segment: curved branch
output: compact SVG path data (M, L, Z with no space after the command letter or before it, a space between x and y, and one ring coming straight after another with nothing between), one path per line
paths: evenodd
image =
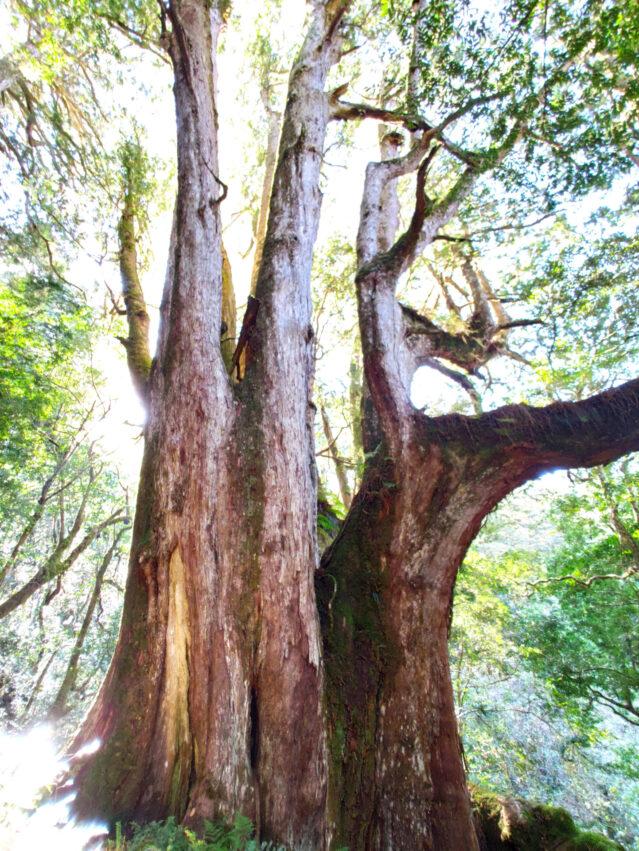
M415 171L420 165L431 144L430 135L424 134L411 148L406 154L401 157L369 163L366 169L365 181L360 212L360 219L357 238L357 246L358 266L360 270L367 264L374 262L378 255L378 236L381 213L379 203L384 187L392 180Z
M550 577L525 583L531 587L535 587L539 585L571 581L583 587L588 588L595 582L606 580L612 580L623 581L638 573L638 567L632 566L623 573L619 574L610 573L606 574L596 574L584 579L578 577L572 574L568 574L556 577Z
M132 43L141 48L147 50L164 63L170 64L169 57L164 49L162 40L151 38L129 26L123 21L105 12L96 11L96 14L107 22L111 26L131 41Z
M556 468L590 467L608 463L630 452L639 450L639 378L579 402L560 402L539 408L523 404L502 407L476 418L452 415L429 419L421 413L416 424L423 440L443 446L457 445L474 454L481 448L483 460L477 456L478 471L494 476L496 469L503 480L504 494L544 471Z
M128 522L124 516L124 509L118 509L105 520L89 531L82 540L64 560L60 560L58 552L48 559L26 583L0 605L0 619L4 618L25 602L45 584L55 578L61 577L89 547L101 532L109 526L119 522Z
M67 451L62 454L51 474L43 484L37 503L37 507L24 526L18 539L11 552L10 556L0 569L0 587L13 568L22 549L34 530L43 515L45 506L50 500L62 492L65 486L58 488L55 492L50 493L53 483L62 472L79 447L77 435L83 428L86 421L85 417Z

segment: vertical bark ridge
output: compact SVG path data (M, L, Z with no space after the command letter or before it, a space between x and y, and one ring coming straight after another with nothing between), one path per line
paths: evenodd
M268 220L255 292L260 304L255 330L248 341L245 378L240 386L242 433L248 444L246 488L253 507L247 519L256 603L253 616L254 670L252 681L259 720L259 743L255 772L259 786L262 836L279 838L296 848L320 849L326 846L326 741L323 716L323 672L320 637L313 585L317 559L316 526L317 479L315 470L313 429L314 411L310 397L313 365L310 278L321 203L319 177L329 110L324 89L328 70L337 57L338 36L336 25L345 4L314 2L308 32L291 72L271 195ZM286 494L286 510L282 510L282 494Z
M74 749L98 736L103 746L77 768L75 809L78 815L126 821L189 815L194 821L218 813L228 817L250 805L251 789L239 779L248 775L244 729L245 699L232 693L224 677L224 669L242 670L238 636L224 636L226 644L214 640L228 619L223 577L232 567L231 523L224 519L225 448L233 420L231 388L220 350L222 298L222 257L219 200L224 195L217 164L217 116L214 94L214 51L221 18L217 5L198 0L172 0L167 10L171 25L168 47L174 64L178 149L178 193L162 311L159 350L151 371L149 415L121 630L113 661L97 701L72 745ZM201 789L207 784L213 791L199 813ZM207 755L220 752L224 759L206 764Z

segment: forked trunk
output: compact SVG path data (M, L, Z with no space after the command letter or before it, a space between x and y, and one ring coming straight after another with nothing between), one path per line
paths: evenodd
M405 437L382 443L369 462L363 484L336 540L322 558L317 583L325 653L330 765L329 809L336 826L336 842L355 849L427 849L431 851L474 851L478 846L466 784L448 663L447 640L455 578L466 552L487 513L508 493L546 468L606 463L639 444L639 381L634 381L584 402L552 405L542 410L512 405L478 417L448 416L430 420L415 410L405 421Z
M106 681L73 746L100 738L101 748L75 765L76 813L113 822L175 817L193 825L242 812L253 820L261 837L311 850L333 847L462 851L477 849L453 708L446 644L452 593L459 564L484 515L509 491L544 468L603 463L639 446L639 382L631 383L582 403L537 410L514 406L475 418L429 418L411 408L409 384L420 358L446 355L422 334L426 320L396 304L394 285L413 255L452 216L474 179L471 165L435 207L426 204L423 179L436 149L428 151L435 129L419 138L407 156L369 165L358 244L358 303L365 372L376 422L368 437L381 440L338 538L323 559L317 580L328 676L326 690L315 596L317 490L313 447L311 266L320 208L319 177L330 103L324 90L347 0L313 0L307 36L292 69L260 267L243 345L244 380L231 383L220 343L223 315L223 262L219 207L227 192L218 172L214 58L222 4L205 0L172 0L162 8L171 27L167 39L174 66L178 143L178 191L158 350L149 379L149 416L120 639ZM395 225L380 226L380 197L390 181L418 168L416 210L407 233L391 246Z
M238 385L230 381L219 342L223 313L223 257L219 211L226 190L218 172L214 57L220 14L216 4L197 0L173 0L168 7L178 132L178 192L158 351L150 377L149 416L121 633L110 670L97 701L74 742L75 748L97 736L103 746L76 768L76 813L116 821L146 821L171 815L195 826L242 812L254 821L259 834L304 850L327 846L326 797L327 773L320 632L314 592L317 493L310 394L312 363L310 272L320 209L319 174L328 114L324 87L342 6L330 13L320 3L314 6L306 39L293 68L256 295L257 314L246 346L244 380Z

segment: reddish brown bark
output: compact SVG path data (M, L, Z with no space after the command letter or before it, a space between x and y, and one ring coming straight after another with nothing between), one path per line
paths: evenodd
M204 752L211 724L220 720L210 717L210 651L219 653L220 639L215 638L220 606L218 545L229 532L224 526L213 536L207 535L206 524L215 522L218 490L225 472L219 449L228 436L231 405L230 391L219 348L210 345L211 328L220 329L222 263L219 214L216 202L221 190L217 175L216 116L212 85L212 56L220 20L216 9L189 1L171 4L172 31L170 48L175 70L175 92L178 133L178 199L170 262L162 308L162 329L158 354L150 379L149 418L121 632L112 664L97 701L76 739L76 745L98 736L105 744L81 769L76 779L78 813L111 819L151 819L173 814L183 817L188 800L190 778ZM225 757L237 759L238 737L229 736ZM231 639L227 666L237 665L237 653ZM218 802L222 812L229 804L228 795Z
M402 309L394 296L398 278L420 249L454 213L475 178L474 166L468 166L453 189L437 201L426 203L423 185L434 151L426 131L404 156L368 165L358 240L358 307L366 379L380 443L340 534L323 559L318 582L327 668L331 768L331 805L340 841L352 848L421 848L439 851L478 849L458 737L447 657L447 633L457 570L484 517L507 493L547 468L605 463L639 446L639 384L638 380L583 402L538 409L515 405L473 418L454 416L432 419L413 409L409 394L412 377L425 352L472 369L490 354L482 328L492 322L486 304L476 338L442 334L428 319ZM399 174L418 170L415 210L409 229L394 243L382 226L389 186ZM410 336L421 334L423 353Z
M299 848L320 849L327 846L326 799L327 770L320 632L314 593L316 561L316 490L310 393L312 362L310 271L320 208L319 173L328 113L323 84L335 54L341 4L314 4L307 37L293 68L256 295L260 307L246 345L246 371L240 384L231 383L221 353L219 335L223 298L223 263L218 206L226 191L218 173L214 70L215 42L221 19L217 5L201 0L174 0L168 5L169 47L174 66L178 145L178 193L158 350L149 380L149 417L121 631L112 665L97 701L74 742L74 749L98 736L103 746L75 769L76 813L116 821L144 821L172 814L192 825L244 812L260 833Z
M448 851L477 848L458 737L448 665L447 636L455 578L468 547L487 513L511 490L548 468L602 464L639 446L639 380L585 401L537 409L514 405L475 418L455 416L430 419L415 411L406 426L410 438L389 440L379 447L337 540L323 557L317 583L325 646L331 761L331 807L340 841L352 848L419 848Z
M261 835L300 848L418 848L454 851L477 848L457 735L445 644L451 599L458 566L486 513L510 490L550 466L602 463L639 446L637 381L584 403L541 409L507 408L476 418L428 418L412 409L408 389L417 360L394 291L398 276L414 254L452 216L476 174L469 164L448 194L426 210L423 182L437 129L426 131L407 156L369 167L359 240L358 301L365 370L380 442L339 536L322 561L318 582L328 684L326 690L313 582L316 564L316 479L314 466L310 273L320 207L319 174L330 102L324 90L345 3L313 2L308 33L292 70L256 292L259 309L245 342L246 370L239 384L230 382L220 347L224 271L218 209L226 191L218 174L214 55L221 10L207 0L171 0L167 8L178 127L178 195L157 356L151 371L147 436L120 639L105 684L74 745L100 737L102 747L75 769L76 812L112 821L176 816L195 826L240 811L253 819ZM387 251L394 235L380 221L380 197L391 180L418 167L420 191L411 228Z

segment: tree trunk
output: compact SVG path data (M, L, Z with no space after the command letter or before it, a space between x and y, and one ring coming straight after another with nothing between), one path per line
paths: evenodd
M222 449L230 433L232 405L227 375L218 345L221 322L222 258L218 201L223 191L217 176L217 132L212 63L220 20L217 7L187 0L172 3L168 12L172 27L169 50L174 64L178 149L178 195L168 272L161 312L162 323L158 352L150 375L148 421L120 638L105 683L73 745L99 738L105 745L79 769L75 806L79 815L98 815L110 821L184 816L192 774L201 772L210 738L223 743L221 755L239 781L222 787L215 801L221 813L253 808L246 741L247 695L235 630L224 633L226 540L232 531L222 517L225 465ZM227 700L210 707L210 687L218 666L240 687L226 689Z
M448 663L447 638L454 575L467 547L476 509L469 506L457 522L463 536L451 534L449 508L456 482L451 465L446 470L440 453L432 450L417 468L406 459L398 463L381 449L338 539L323 559L318 583L325 643L331 735L332 799L340 841L352 848L390 849L417 848L451 851L477 848L461 756Z
M318 597L324 638L331 775L329 798L338 844L367 849L420 848L447 851L477 848L456 723L447 652L447 638L455 579L465 553L487 513L508 493L546 468L603 464L639 444L636 414L639 403L639 381L634 381L581 403L552 405L541 409L511 406L476 417L449 416L431 420L414 411L404 428L409 437L383 443L368 465L365 478L337 539L323 557L318 576Z
M320 3L314 4L308 34L292 71L256 296L259 310L247 344L244 380L232 385L223 361L219 335L223 305L223 262L218 205L226 193L218 174L214 68L215 44L221 18L217 6L203 0L174 0L168 6L178 133L178 193L158 350L150 375L148 423L120 638L105 683L72 748L98 737L103 747L75 767L76 813L110 821L148 820L172 815L194 826L241 812L253 820L260 835L303 849L325 849L328 839L326 812L327 766L320 631L314 592L317 493L310 394L312 351L310 273L320 208L319 172L329 114L324 88L343 7L329 11Z

